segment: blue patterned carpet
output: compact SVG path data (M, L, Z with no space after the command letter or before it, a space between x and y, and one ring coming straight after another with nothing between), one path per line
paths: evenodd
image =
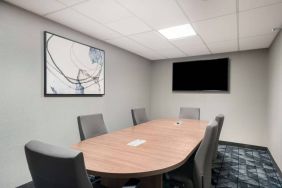
M282 179L277 172L273 162L270 155L267 150L259 150L227 145L219 145L218 150L218 156L216 160L213 165L213 187L218 188L260 188L282 188Z

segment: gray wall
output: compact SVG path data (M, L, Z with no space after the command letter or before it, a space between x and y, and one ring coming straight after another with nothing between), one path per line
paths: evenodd
M149 109L150 74L151 62L128 52L89 37L65 27L4 3L0 1L0 77L1 92L0 100L0 187L7 188L22 184L30 180L30 176L27 166L24 154L24 144L32 139L37 139L51 143L66 146L79 142L79 137L76 119L78 115L102 112L104 115L105 122L110 131L127 127L132 125L130 110L133 107L143 106ZM93 97L47 98L43 97L43 31L46 30L105 50L106 54L106 95L103 97Z
M265 136L267 93L267 70L268 62L267 50L259 50L236 53L231 53L190 58L157 61L152 64L151 106L151 114L152 118L169 117L174 117L178 116L180 106L195 107L201 107L201 119L206 120L210 120L220 113L227 115L220 139L223 140L264 146L266 141ZM198 59L204 59L217 58L220 57L230 57L231 63L231 73L230 77L231 83L231 88L230 93L224 93L172 92L172 62L193 60Z
M269 54L269 60L270 58L269 65L269 99L268 114L267 133L268 146L280 169L282 169L282 145L281 147L282 141L282 113L281 115L282 109L282 34L281 31L270 49Z

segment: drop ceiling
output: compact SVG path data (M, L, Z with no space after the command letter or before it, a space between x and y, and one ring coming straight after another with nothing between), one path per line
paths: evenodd
M271 44L278 32L272 32L272 28L278 27L282 27L282 0L5 0L10 3L79 31L88 35L152 60L182 57L238 51L254 49L268 48ZM157 30L189 23L191 24L198 35L181 39L169 40L163 37Z

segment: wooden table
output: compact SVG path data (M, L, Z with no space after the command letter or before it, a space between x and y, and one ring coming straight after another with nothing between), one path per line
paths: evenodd
M87 171L91 174L103 177L102 183L109 187L121 187L127 179L135 177L141 179L141 187L148 187L152 188L157 187L162 187L162 174L175 169L185 163L185 162L199 145L204 135L205 129L208 123L207 121L203 121L183 119L181 125L176 125L176 119L163 119L159 120L155 120L142 124L114 132L88 139L72 146L73 148L83 152ZM126 145L136 139L142 139L147 141L143 144L136 147Z

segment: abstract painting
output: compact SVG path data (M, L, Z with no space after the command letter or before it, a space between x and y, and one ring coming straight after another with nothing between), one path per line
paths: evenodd
M45 79L44 92L45 96L82 96L101 95L105 94L105 53L103 50L86 45L54 34L48 32L44 32L44 40L45 61Z

